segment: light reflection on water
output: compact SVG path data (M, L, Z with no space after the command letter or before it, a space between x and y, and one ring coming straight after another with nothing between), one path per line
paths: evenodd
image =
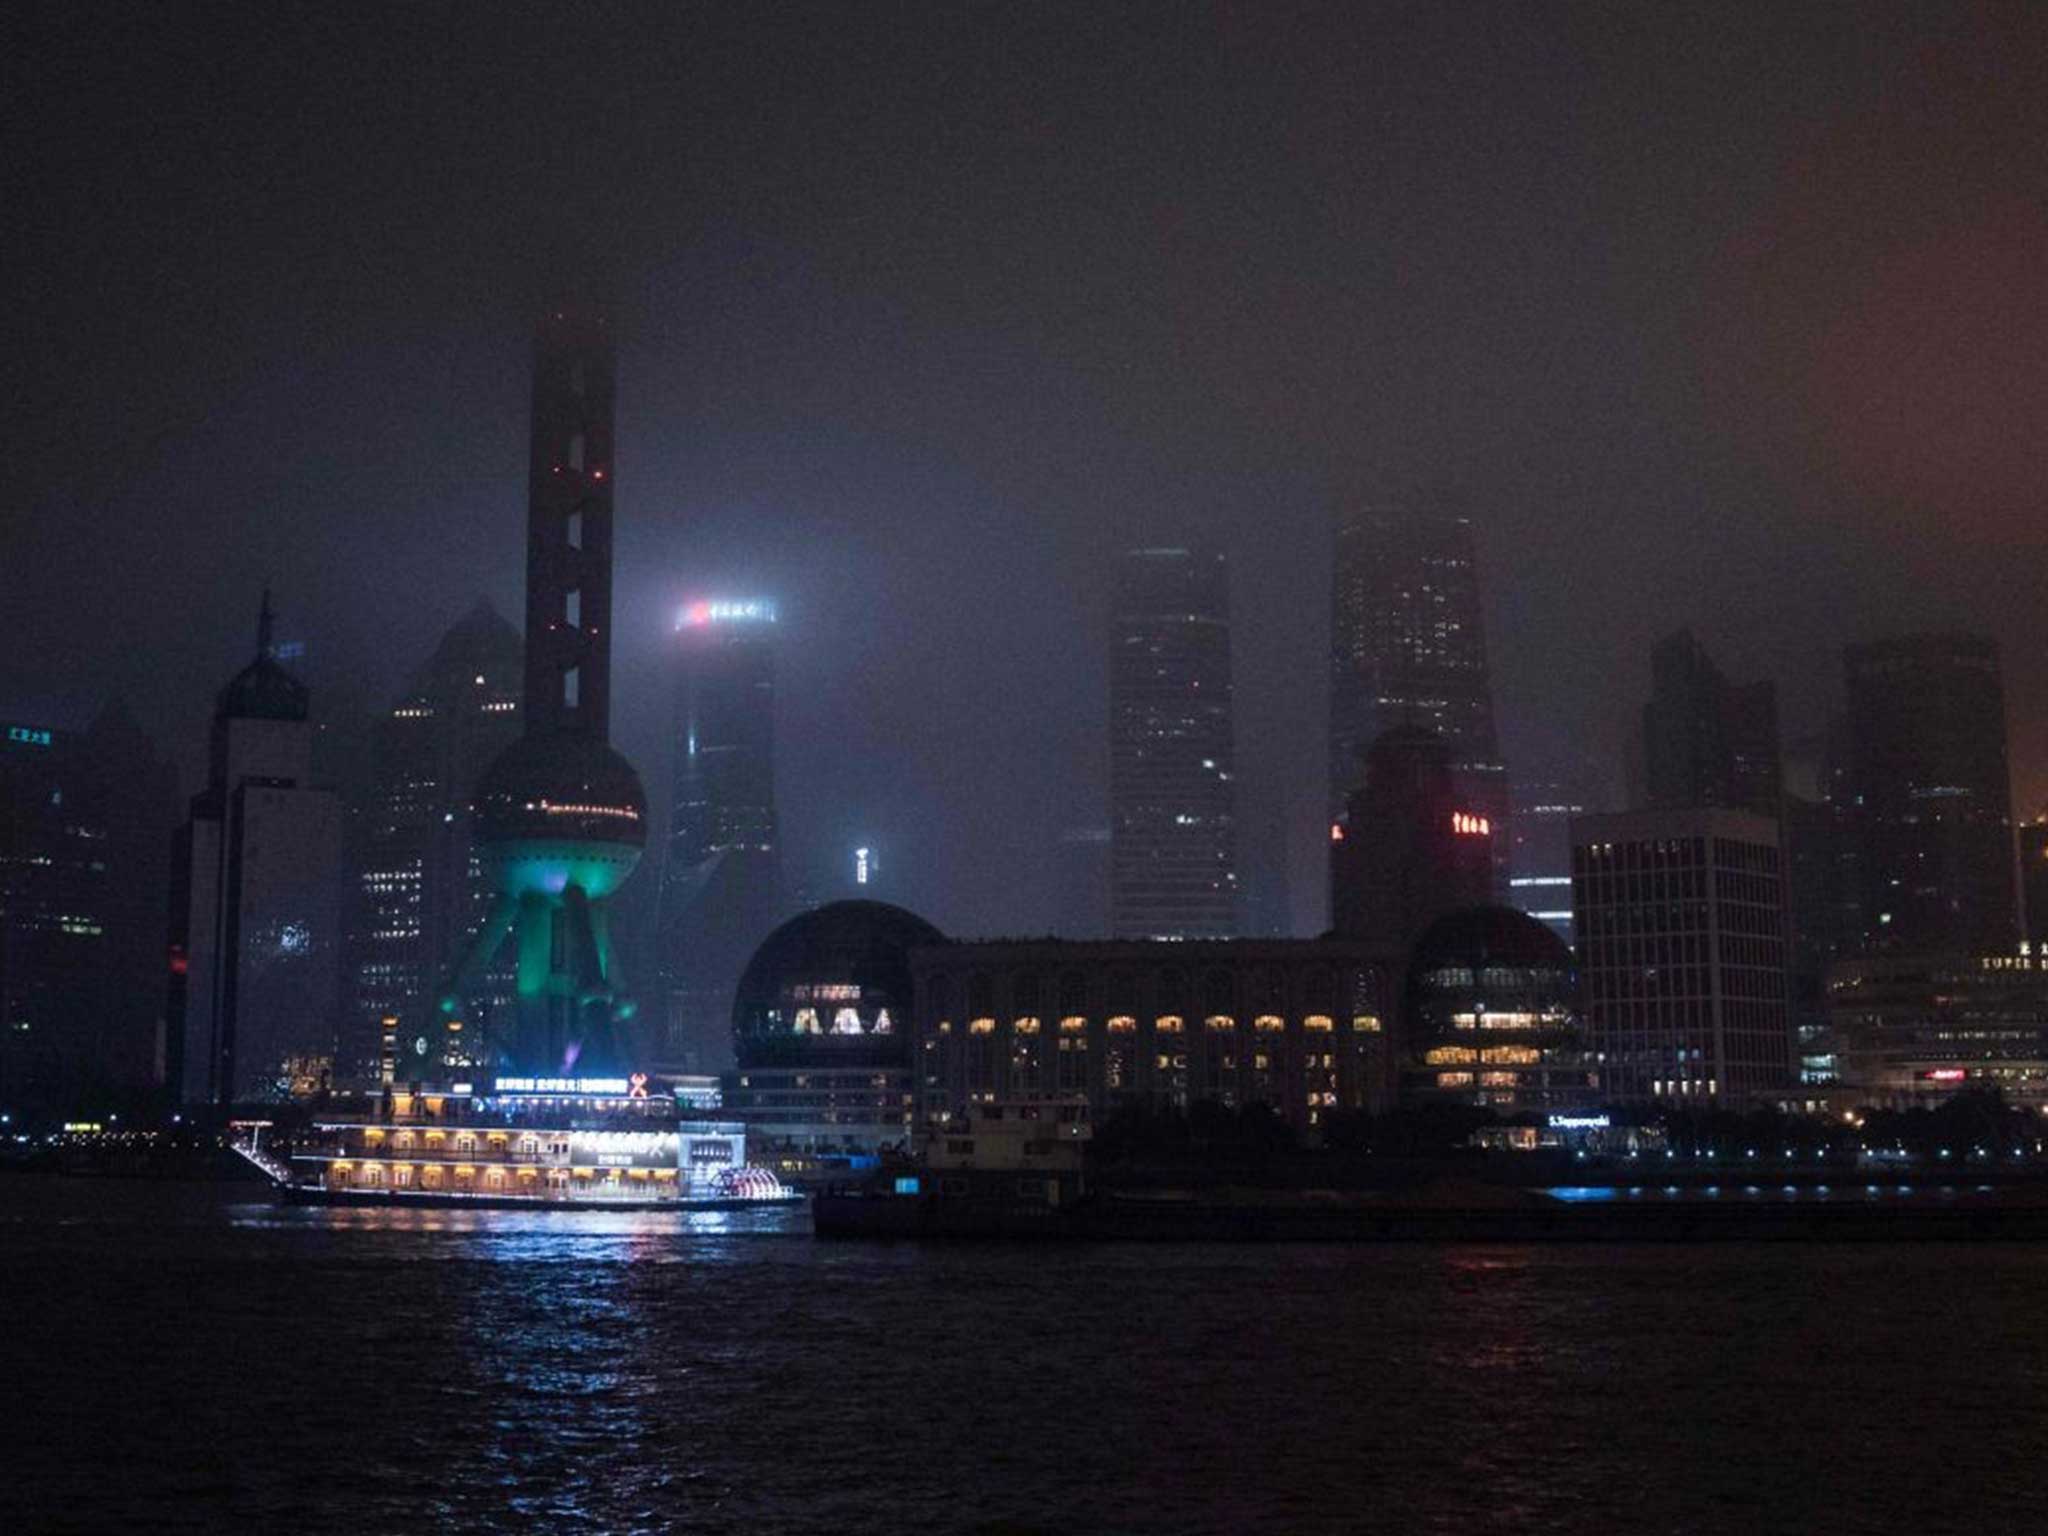
M0 1273L16 1325L0 1333L0 1380L25 1404L8 1450L27 1475L0 1480L0 1530L573 1531L1674 1531L2024 1529L2035 1516L2032 1469L2048 1444L2034 1406L2048 1393L2048 1249L2017 1247L1404 1247L817 1245L799 1211L712 1213L341 1210L279 1207L170 1187L0 1182Z

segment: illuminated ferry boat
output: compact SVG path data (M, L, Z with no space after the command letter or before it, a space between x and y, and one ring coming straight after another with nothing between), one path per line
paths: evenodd
M800 1200L767 1170L746 1164L744 1125L681 1118L673 1096L650 1091L643 1074L625 1078L499 1077L483 1092L462 1083L446 1089L387 1090L370 1113L316 1120L281 1159L273 1146L244 1154L272 1174L288 1199L313 1203L372 1205L440 1204L527 1207L724 1209Z

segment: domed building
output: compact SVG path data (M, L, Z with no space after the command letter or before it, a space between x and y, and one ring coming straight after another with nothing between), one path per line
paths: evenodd
M911 997L910 949L946 942L936 927L904 909L875 901L849 900L829 904L785 922L761 943L742 975L735 996L733 1020L735 1055L742 1068L773 1065L894 1065L904 1062Z
M908 1138L912 1116L908 1041L912 1010L911 950L947 943L940 931L915 914L885 903L850 899L829 904L785 922L761 943L742 975L735 996L733 1025L737 1070L725 1076L724 1107L742 1116L760 1139L792 1153L865 1154Z
M1596 1100L1600 1086L1577 1007L1573 955L1563 942L1541 922L1509 907L1481 906L1449 912L1430 924L1412 948L1405 978L1405 1051L1402 1072L1404 1097L1484 1105L1507 1111L1570 1109Z

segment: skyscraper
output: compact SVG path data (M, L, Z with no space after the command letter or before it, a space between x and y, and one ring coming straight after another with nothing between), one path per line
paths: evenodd
M1114 937L1207 938L1235 935L1238 887L1235 859L1232 692L1227 570L1221 555L1198 555L1184 549L1140 549L1125 554L1117 568L1110 657L1111 926Z
M1731 685L1689 630L1681 630L1659 641L1652 652L1652 695L1643 712L1644 802L1657 808L1734 808L1773 818L1780 817L1783 792L1775 688L1768 680Z
M1575 941L1571 891L1570 824L1572 818L1607 809L1605 797L1589 772L1560 778L1526 780L1515 784L1508 904L1548 926L1569 948Z
M673 785L669 837L662 875L659 953L666 1012L659 1056L663 1065L690 1072L720 1072L729 1062L734 989L753 951L784 916L774 784L776 609L764 599L691 602L678 619Z
M272 614L265 594L255 659L218 694L212 728L207 788L192 800L190 817L178 838L173 890L173 955L168 1017L171 1070L185 1102L223 1105L311 1092L333 1080L340 1000L342 820L338 796L312 782L313 735L307 689L272 658Z
M159 1027L164 1014L164 916L171 836L179 812L175 774L120 704L103 709L82 732L25 720L0 721L0 1105L69 1113L97 1112L154 1088L158 1076Z
M1342 517L1336 530L1333 589L1330 718L1330 815L1338 820L1364 776L1364 753L1386 732L1398 726L1426 727L1445 738L1462 802L1497 831L1495 885L1505 890L1510 795L1497 743L1472 526L1462 517L1422 514L1386 506L1368 506Z
M1851 646L1845 651L1853 817L1860 850L1867 943L1886 949L1957 953L2007 952L2018 937L2004 700L1997 645L1987 638L1965 634L1922 634Z
M635 869L646 838L644 793L635 770L608 742L612 571L614 354L606 323L595 314L563 309L544 319L535 342L531 424L523 735L486 769L476 791L480 860L497 893L491 914L441 989L440 1008L454 1023L509 934L517 942L517 1023L510 1031L494 1026L490 1054L495 1064L533 1074L621 1072L634 1058L623 1028L633 1009L619 987L611 942L608 899Z
M474 791L485 768L520 735L519 694L523 664L519 634L487 601L481 601L449 631L374 729L370 788L351 817L352 878L349 956L351 1015L344 1046L349 1068L359 1070L373 1052L386 1057L375 1076L419 1077L426 1066L469 1066L492 1017L512 1007L511 977L502 967L484 973L483 995L468 1000L463 1012L476 1030L471 1040L448 1030L435 1009L435 987L443 971L488 917L492 894L475 847Z

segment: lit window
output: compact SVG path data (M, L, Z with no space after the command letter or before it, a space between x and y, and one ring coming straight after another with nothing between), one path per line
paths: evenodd
M563 673L563 705L571 710L580 706L580 667L570 667Z
M1306 1016L1303 1021L1304 1028L1312 1031L1329 1032L1334 1029L1334 1022L1331 1016L1317 1014Z
M1081 1016L1067 1016L1060 1019L1058 1028L1063 1033L1078 1033L1084 1031L1086 1027L1086 1019Z
M581 598L580 589L571 589L565 594L564 605L565 620L571 628L581 628Z
M1169 1033L1178 1033L1183 1030L1184 1022L1180 1016L1174 1015L1160 1016L1155 1021L1155 1028L1158 1032Z
M1135 1019L1130 1016L1113 1016L1107 1020L1107 1029L1113 1033L1130 1033L1135 1031L1136 1026Z
M995 1020L985 1017L972 1020L969 1024L969 1033L975 1035L988 1035L993 1034L995 1027Z
M1205 1021L1207 1028L1213 1031L1232 1031L1235 1027L1235 1021L1233 1017L1225 1015L1209 1016Z
M569 548L581 550L584 546L584 524L583 515L579 510L568 515L566 530L566 542Z
M1014 1026L1015 1032L1021 1035L1037 1035L1040 1031L1040 1020L1034 1016L1025 1016L1014 1020Z
M1356 1015L1352 1021L1353 1032L1369 1032L1374 1033L1381 1032L1382 1026L1380 1018L1375 1015Z
M1261 1015L1254 1018L1254 1030L1261 1033L1269 1033L1280 1032L1284 1030L1284 1021L1280 1016L1272 1015Z

